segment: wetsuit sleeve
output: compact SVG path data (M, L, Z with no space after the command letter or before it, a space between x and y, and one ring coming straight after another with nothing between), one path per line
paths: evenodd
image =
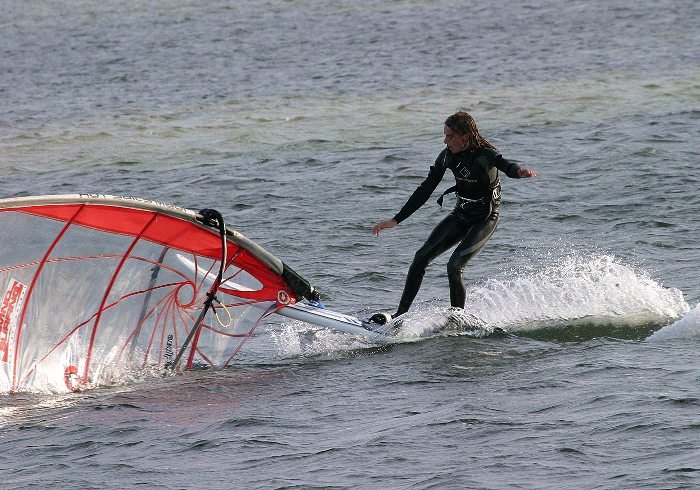
M426 178L413 193L399 212L392 218L398 223L402 222L422 206L430 197L439 184L443 177L447 168L448 168L445 157L446 150L442 151L436 160L434 165L430 167L429 173Z
M482 151L487 158L489 163L504 173L511 178L520 178L518 173L521 167L515 163L505 159L500 153L490 148L488 148Z

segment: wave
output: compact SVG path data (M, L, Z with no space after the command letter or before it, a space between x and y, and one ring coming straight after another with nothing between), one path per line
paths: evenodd
M602 336L629 339L642 339L655 330L683 316L689 309L681 291L674 288L666 288L650 277L648 273L620 262L611 254L585 256L570 254L556 263L535 271L514 272L510 277L489 280L472 290L465 308L489 323L515 334L555 340L582 340Z

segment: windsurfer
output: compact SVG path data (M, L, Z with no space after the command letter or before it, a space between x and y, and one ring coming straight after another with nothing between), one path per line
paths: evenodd
M447 169L451 170L456 180L456 185L447 190L437 201L441 205L445 194L455 192L458 199L454 210L436 226L423 245L416 253L408 272L404 289L394 318L408 311L420 288L427 266L438 256L457 244L447 265L451 307L464 308L466 295L463 279L463 271L466 264L483 246L495 231L499 216L500 192L499 170L511 178L529 178L538 175L532 170L518 165L503 158L493 145L481 136L474 120L468 113L460 111L448 117L444 123L444 142L446 147L438 156L425 179L393 218L379 222L373 227L373 234L378 237L382 230L393 228L408 218L426 202L441 181ZM383 323L382 315L372 316L374 322Z

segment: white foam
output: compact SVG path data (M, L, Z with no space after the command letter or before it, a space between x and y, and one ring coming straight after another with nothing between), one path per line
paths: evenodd
M317 355L330 352L341 351L347 351L376 345L369 340L316 326L296 320L285 320L281 328L270 332L271 338L277 346L280 355Z
M700 304L699 304L683 317L672 324L661 329L649 336L647 340L652 341L660 341L672 339L700 339Z
M471 289L467 299L466 310L473 313L491 325L511 331L524 331L547 327L565 326L578 323L599 324L612 324L620 326L634 326L643 323L664 323L678 318L690 310L680 290L664 287L653 279L645 272L619 262L611 255L606 254L587 257L572 254L540 270L515 272L512 277L488 280L483 284Z

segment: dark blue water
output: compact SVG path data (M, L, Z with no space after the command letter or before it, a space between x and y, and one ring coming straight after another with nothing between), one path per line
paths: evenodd
M442 120L456 110L468 110L503 155L538 171L536 180L504 180L502 217L496 234L465 270L468 310L509 335L446 335L415 341L443 320L449 301L443 256L432 265L401 334L405 342L387 349L280 318L271 318L248 343L231 369L128 380L67 396L40 391L0 395L0 485L4 488L124 488L138 485L153 488L692 488L700 484L700 407L698 246L700 99L698 5L692 1L619 3L599 2L478 2L468 5L418 0L402 2L173 2L160 6L127 1L106 4L6 2L0 8L0 191L2 197L83 192L135 195L195 209L219 208L230 225L267 248L320 288L332 309L355 314L396 306L411 256L446 212L431 201L410 219L375 240L370 230L377 221L392 217L423 178L442 145Z

